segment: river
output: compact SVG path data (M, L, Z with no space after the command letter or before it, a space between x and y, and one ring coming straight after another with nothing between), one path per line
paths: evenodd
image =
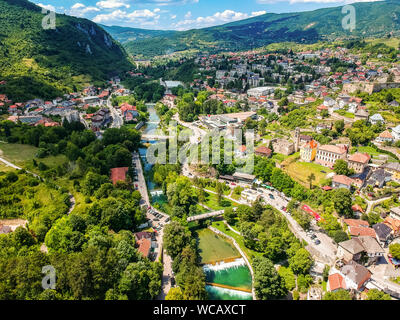
M252 294L248 292L252 287L252 283L250 271L242 258L236 260L231 262L214 265L205 265L203 269L205 273L207 283L213 283L214 285L207 285L206 289L209 295L209 300L252 300ZM151 172L153 165L148 163L146 158L147 148L139 148L139 153L143 162L146 181L149 192L152 194L151 200L153 205L156 203L161 204L166 202L166 197L163 195L155 195L155 192L161 191L152 179ZM143 131L143 134L162 134L158 128L160 121L160 119L155 110L154 104L147 104L149 115L149 121L146 127ZM158 142L156 141L141 141L153 144Z

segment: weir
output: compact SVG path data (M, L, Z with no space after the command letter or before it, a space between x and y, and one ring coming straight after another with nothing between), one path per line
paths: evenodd
M245 292L251 294L252 292L252 290L242 288L234 287L226 285L216 283L212 283L206 282L206 285L227 289L234 291L240 291Z

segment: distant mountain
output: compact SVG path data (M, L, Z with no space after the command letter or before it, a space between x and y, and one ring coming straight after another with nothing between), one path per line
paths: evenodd
M56 19L56 29L43 30L42 20L45 16L41 8L26 0L0 0L0 81L5 80L7 85L0 85L0 93L4 93L18 102L36 97L51 98L67 92L72 92L89 83L100 84L116 73L131 68L131 64L125 51L109 34L96 24L88 20L57 14Z
M149 39L157 37L166 37L171 36L178 31L173 31L151 30L125 27L115 26L110 26L100 25L103 29L107 31L112 37L118 41L123 44L130 41L133 41Z
M151 57L172 52L193 49L208 51L235 50L242 50L260 47L275 42L291 41L305 43L312 43L321 40L334 40L340 38L371 37L381 37L390 34L398 35L400 31L400 0L388 0L379 2L366 2L353 4L356 9L356 28L353 32L343 29L342 20L345 16L342 12L342 7L328 8L305 12L278 14L267 14L219 26L209 28L172 33L165 35L148 34L148 39L132 41L123 44L130 54Z

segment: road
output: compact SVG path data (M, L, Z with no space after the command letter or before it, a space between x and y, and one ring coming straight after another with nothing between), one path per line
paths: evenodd
M146 210L146 218L151 221L153 228L157 228L156 239L158 249L156 260L158 262L163 254L163 264L162 287L162 291L157 299L164 300L170 289L172 285L171 280L173 276L172 271L172 258L167 254L163 248L163 236L164 226L170 222L166 222L169 218L166 214L156 209L151 207L147 186L141 161L140 160L140 155L136 152L132 154L132 162L137 171L138 181L134 183L138 188L143 200L147 206L149 210ZM162 218L156 218L154 213L162 215Z
M197 144L201 142L203 137L207 135L207 132L204 130L200 128L199 128L191 123L184 122L179 119L179 115L177 114L175 114L173 118L173 120L174 120L181 125L192 130L193 134L190 138L190 142L193 146L193 144Z
M368 206L366 212L366 214L368 214L373 210L374 206L383 202L391 199L393 197L388 197L380 199L373 201L369 200L365 197L362 195L360 196L366 201Z
M120 128L124 123L124 121L120 112L113 107L111 101L111 94L107 101L107 105L110 110L113 120L113 121L110 127L113 128Z

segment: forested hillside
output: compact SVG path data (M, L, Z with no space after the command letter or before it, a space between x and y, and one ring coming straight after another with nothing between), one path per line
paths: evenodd
M7 94L9 98L20 101L37 97L50 98L79 89L83 84L102 82L120 71L130 68L130 63L123 48L116 42L102 28L88 20L56 14L56 28L47 30L42 29L42 20L45 16L41 8L25 0L0 0L0 81L5 80L6 84L0 87L0 92Z
M124 44L128 52L136 55L153 56L191 49L206 51L237 50L243 50L260 47L276 42L291 41L301 43L312 43L322 40L335 40L339 38L380 37L399 34L400 28L400 0L389 0L376 2L358 3L353 4L356 10L356 28L351 32L342 27L342 20L347 15L342 13L342 7L327 8L306 12L275 14L270 13L252 18L235 22L228 24L204 29L179 32L158 36L154 35L152 38L128 42Z

